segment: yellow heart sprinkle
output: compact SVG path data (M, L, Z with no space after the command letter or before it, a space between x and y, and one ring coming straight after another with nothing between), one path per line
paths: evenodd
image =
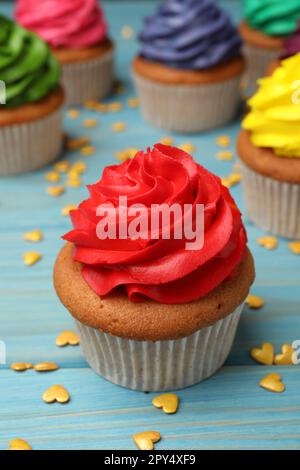
M97 126L98 122L95 118L91 118L89 119L85 119L83 122L84 127L87 128L93 128Z
M252 309L259 309L263 307L265 303L263 299L262 298L252 294L249 294L246 299L246 304Z
M43 372L54 371L58 369L60 367L54 362L42 362L44 363L40 363L33 366L34 370L38 372Z
M75 119L79 117L80 115L80 111L76 109L72 109L68 110L68 113L67 113L70 119Z
M226 147L230 146L231 142L231 140L229 136L227 135L221 135L217 137L216 140L217 145L221 147Z
M228 188L230 188L238 184L241 180L241 174L239 173L232 173L227 177L225 177L221 178L222 185Z
M86 165L87 164L82 161L77 161L72 165L69 173L68 174L76 173L81 174L85 172L87 167Z
M295 242L290 242L288 245L290 250L293 254L300 255L300 241L293 241Z
M133 37L134 35L134 31L132 27L126 25L122 27L121 31L121 35L123 39L129 39Z
M82 186L82 182L80 178L77 176L70 176L66 182L66 185L69 187L77 188Z
M41 230L32 230L34 231L27 232L23 234L23 239L27 241L34 242L40 242L43 238L43 234Z
M10 365L11 369L18 372L22 372L33 368L33 365L30 363L14 363Z
M119 102L116 102L108 104L108 110L111 112L117 112L121 111L122 107L122 104Z
M129 98L127 101L128 106L132 108L135 108L139 106L139 100L135 97L131 97L133 98Z
M137 446L140 450L153 450L154 448L154 443L158 442L161 438L160 432L156 431L145 431L134 435L133 436L134 441Z
M271 365L273 364L274 354L274 348L272 344L270 343L263 343L261 347L262 348L255 348L251 349L250 354L253 359L262 364L267 365Z
M85 156L89 156L94 154L96 152L96 148L95 147L88 145L90 146L85 146L80 149L80 151L81 155Z
M258 239L257 238L257 243L267 249L270 250L276 249L278 245L278 241L276 237L270 236L265 236L267 237L262 237Z
M177 409L178 409L179 399L177 395L175 394L169 393L165 393L167 394L163 394L156 397L152 400L152 404L157 408L162 408L165 413L167 414L171 414L176 413Z
M117 160L122 161L124 161L131 158L135 158L134 157L139 150L138 149L133 147L134 148L129 148L127 149L116 153L116 156Z
M191 153L195 152L196 148L195 147L192 143L184 143L179 146L180 149L187 153Z
M285 390L285 386L281 381L281 376L275 373L271 373L265 377L260 381L259 385L263 388L269 391L274 392L281 393Z
M67 140L67 148L70 150L77 150L84 146L88 145L89 143L89 138L85 136L83 136L76 139L71 139Z
M42 256L40 253L36 252L27 252L23 254L23 260L25 265L28 266L32 266L36 264L40 259L41 261Z
M292 365L293 363L292 357L293 357L294 350L290 344L283 344L281 347L281 354L279 354L275 355L274 362L274 364L279 365Z
M46 173L44 176L45 180L49 182L59 182L61 178L60 174L59 173L55 171L53 171Z
M62 160L53 165L54 172L55 171L56 171L60 173L64 173L65 172L69 169L70 165L68 161L64 160Z
M101 113L105 113L108 112L108 105L103 103L97 103L97 106L95 106L94 110Z
M77 209L77 206L75 205L73 205L69 204L71 205L67 205L61 209L61 212L63 216L68 216L71 210L73 210Z
M172 146L174 142L173 138L166 136L168 137L165 137L161 138L160 143L164 145L171 146Z
M47 194L53 197L58 197L62 195L65 191L65 188L62 186L51 186L47 188Z
M12 451L23 451L32 450L32 448L29 444L29 443L22 439L16 438L18 439L14 439L9 442L9 450Z
M51 403L55 402L62 403L66 403L70 400L70 396L68 392L63 386L59 385L54 385L49 388L44 392L43 396L43 400L47 403Z
M115 132L121 132L125 131L127 127L125 123L123 122L116 122L112 124L112 130Z
M80 341L78 335L72 331L67 330L62 332L57 336L56 341L56 345L60 347L67 346L65 345L70 345L74 346L79 344Z
M216 156L218 160L222 160L228 161L233 159L233 152L229 151L221 151L217 153Z
M91 110L95 110L96 108L99 104L97 101L93 100L89 100L85 102L84 105L85 108Z

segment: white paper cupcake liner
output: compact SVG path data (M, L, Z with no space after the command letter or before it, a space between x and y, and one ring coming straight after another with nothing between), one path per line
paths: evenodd
M245 44L243 49L246 60L246 70L244 74L242 82L243 84L243 91L245 96L248 97L252 96L257 90L258 88L257 80L266 76L267 70L271 63L275 60L280 56L280 50L272 49L256 48L247 44Z
M195 384L210 376L223 365L230 351L234 338L243 307L243 303L233 313L209 327L204 328L189 336L181 339L150 342L152 341L138 341L121 338L104 333L76 321L79 331L82 351L88 363L95 372L111 382L131 389L145 391L175 390Z
M113 82L113 64L114 52L111 50L99 57L84 61L74 63L62 64L62 84L65 90L66 96L66 104L71 105L82 104L89 100L98 100L103 98L109 94L111 90Z
M171 131L184 132L190 133L204 131L224 125L235 117L240 103L240 87L241 75L225 81L214 84L192 85L168 85L154 82L146 79L133 72L133 76L140 102L141 111L146 121L157 127Z
M62 107L47 116L31 122L0 127L0 174L5 176L15 174L27 172L41 168L56 159L61 151L63 143L62 120Z
M294 239L300 238L300 184L293 184L285 182L281 182L257 173L253 171L244 165L242 165L242 175L243 173L242 183L247 214L250 220L263 230L268 231L276 235Z

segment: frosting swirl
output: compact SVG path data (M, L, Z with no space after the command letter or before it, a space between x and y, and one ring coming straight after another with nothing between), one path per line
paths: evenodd
M239 55L241 46L240 37L229 16L215 4L214 0L166 0L159 8L156 14L145 19L144 31L139 35L142 43L141 55L150 60L164 63L169 66L182 69L197 70L209 68L224 62Z
M292 34L297 28L298 22L300 18L300 4L299 0L289 0L285 1L279 0L244 0L244 15L249 25L253 28L265 33L267 36L286 36Z
M60 77L60 69L47 44L31 32L24 29L19 25L0 15L0 79L5 83L6 89L6 106L12 107L34 102L40 100L58 86Z
M71 212L71 218L74 228L62 238L75 244L74 259L83 263L82 274L89 286L100 296L108 295L113 289L121 286L125 289L130 300L139 301L146 297L165 304L172 304L189 302L204 296L234 274L245 253L246 245L246 234L242 222L240 213L228 191L221 183L220 179L195 162L190 155L177 148L156 144L151 152L149 148L146 153L139 151L132 160L128 160L121 164L106 168L99 182L89 187L90 198L80 204L79 208ZM128 196L128 206L139 203L146 205L149 211L152 204L191 204L194 216L196 204L204 204L204 244L202 248L194 249L186 249L186 237L164 239L161 233L156 239L151 239L149 231L146 239L136 238L98 240L96 233L96 226L99 219L96 215L96 208L101 204L112 204L120 209L118 202L120 194ZM174 219L173 226L182 221Z
M98 44L106 39L107 29L104 15L96 0L43 0L38 2L35 0L18 0L15 12L16 18L22 25L38 34L54 48L62 47L71 48L82 48L91 47Z
M259 80L259 90L248 102L251 109L242 124L244 129L251 131L251 140L254 145L260 147L265 147L274 149L275 153L280 156L291 157L300 157L300 135L299 131L300 125L300 53L281 62L281 66L276 69L272 76Z

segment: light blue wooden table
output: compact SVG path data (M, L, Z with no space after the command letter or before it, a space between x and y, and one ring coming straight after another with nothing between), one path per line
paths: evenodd
M246 222L249 236L249 244L256 260L257 278L252 292L263 297L267 303L261 311L245 309L232 352L225 366L212 378L198 385L179 392L181 406L177 414L169 417L151 406L152 394L129 391L113 385L93 373L86 364L78 347L57 348L55 344L56 335L63 330L73 328L72 320L57 299L52 286L52 268L57 253L62 244L60 236L70 228L69 220L61 215L61 208L70 203L77 203L88 196L86 188L70 189L60 198L51 198L45 192L47 184L43 177L46 170L18 177L0 179L0 340L5 342L7 349L7 364L0 366L0 449L7 448L9 439L20 437L28 440L35 449L135 449L131 434L152 428L161 432L162 438L156 449L300 449L300 368L296 366L270 367L255 364L249 356L249 349L266 341L272 342L279 352L280 345L300 338L300 258L291 254L285 240L281 240L277 251L270 252L257 245L256 240L263 233ZM99 124L97 128L84 130L82 124L83 118L94 117L93 112L82 110L80 118L73 121L66 116L64 129L74 137L88 134L97 151L94 156L85 159L89 169L83 177L84 183L95 182L106 165L115 163L115 152L131 147L147 148L167 134L143 123L138 110L127 107L127 98L134 96L128 67L137 49L136 39L123 40L120 33L125 24L137 31L141 28L142 18L153 10L155 1L116 1L104 3L113 37L117 44L117 75L126 88L125 94L112 97L110 101L122 101L123 109L117 113L97 114ZM175 143L191 142L196 146L195 159L221 176L230 174L233 162L220 162L214 157L218 149L214 140L221 132L230 135L234 144L239 127L238 122L220 130L194 137L173 135ZM57 361L61 370L43 375L31 371L17 373L10 370L10 363L25 361L36 363L44 360ZM57 383L63 384L71 393L71 402L66 405L45 405L41 397L46 388ZM281 374L287 390L282 394L273 394L257 386L260 379L269 372L275 370ZM40 251L43 255L42 261L30 268L23 266L22 253L31 249ZM40 244L32 245L22 240L23 232L39 227L46 237ZM117 134L112 132L111 123L122 120L128 127L127 131ZM240 13L239 1L223 2L238 20ZM72 162L83 159L77 151L63 156ZM243 210L240 186L231 191ZM9 14L11 7L5 2L1 2L0 10Z

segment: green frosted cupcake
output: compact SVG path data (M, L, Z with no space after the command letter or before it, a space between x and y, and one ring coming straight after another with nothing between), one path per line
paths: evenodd
M60 86L60 68L46 43L37 36L7 18L0 16L0 171L1 175L20 173L40 168L53 160L59 155L62 144L62 109L64 98L63 90Z

